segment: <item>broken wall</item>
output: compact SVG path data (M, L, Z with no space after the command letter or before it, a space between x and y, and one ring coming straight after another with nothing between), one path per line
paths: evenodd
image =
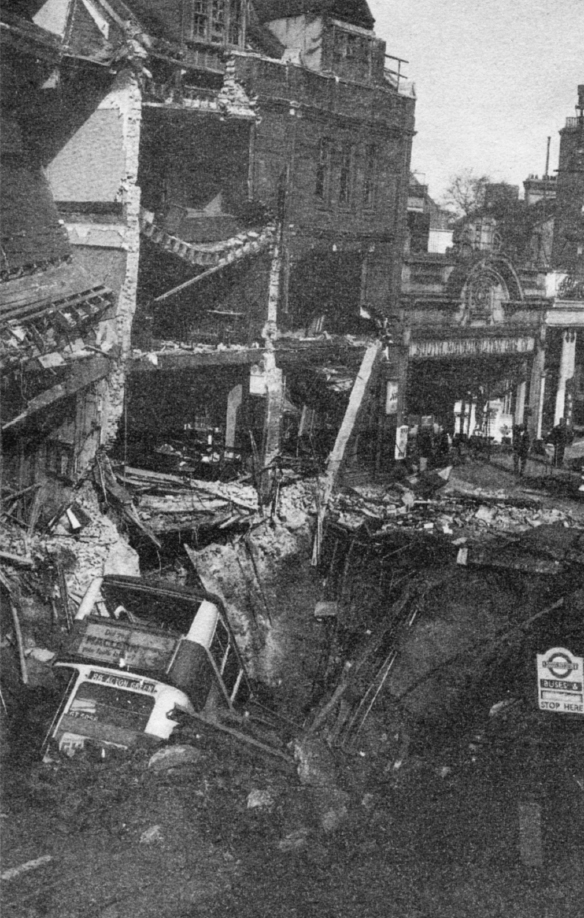
M139 179L144 207L155 212L166 212L170 204L201 210L218 196L222 196L220 213L231 214L240 210L247 197L250 125L248 121L223 121L216 115L206 117L193 112L158 106L144 108Z
M62 129L63 141L47 164L46 173L55 199L64 217L76 260L88 268L94 278L112 289L116 298L115 320L111 328L122 357L103 386L102 443L108 443L114 437L123 406L124 375L123 362L130 348L130 335L136 300L140 238L139 233L140 190L137 184L141 119L141 91L135 74L128 69L118 73L94 109L79 119L79 108L83 106L84 85L81 79L74 87L67 86L71 93L61 109L61 118L72 120L71 130ZM87 91L91 101L95 88L90 85Z

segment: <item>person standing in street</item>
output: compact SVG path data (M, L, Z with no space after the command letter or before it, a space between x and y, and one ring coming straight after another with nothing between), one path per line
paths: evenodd
M566 420L563 416L559 422L552 430L548 438L548 442L554 446L553 467L558 468L563 468L565 450L566 446L571 442L570 432L566 424Z
M527 428L523 425L518 425L514 428L513 437L513 450L514 472L523 478L530 447L530 440Z

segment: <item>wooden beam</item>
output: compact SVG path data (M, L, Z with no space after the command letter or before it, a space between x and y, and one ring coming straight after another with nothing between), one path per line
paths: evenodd
M234 261L222 261L221 263L193 277L179 285L160 295L154 298L153 303L159 303L175 295L212 275L234 263Z
M109 358L96 356L77 364L73 364L70 375L66 381L43 392L29 401L24 412L1 426L3 431L23 422L31 415L62 399L66 398L107 376L111 367L111 362Z
M149 354L133 358L129 361L128 366L131 373L170 371L180 372L191 369L195 370L208 367L234 365L251 365L259 363L264 353L264 348L247 348L242 349L203 351L198 353L194 351L159 353L153 350L152 355L156 357L156 363L152 362Z
M359 372L355 380L347 408L332 451L327 464L327 468L321 490L312 562L315 567L318 563L323 532L324 521L329 503L336 485L339 473L344 461L347 447L358 425L359 419L366 404L374 382L383 350L383 342L375 341L367 349L363 358Z

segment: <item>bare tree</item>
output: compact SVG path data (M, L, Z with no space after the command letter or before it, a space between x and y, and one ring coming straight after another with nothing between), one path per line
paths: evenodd
M486 188L492 181L489 176L476 174L472 169L466 169L450 177L450 181L441 203L447 207L453 207L460 216L468 216L480 209L484 205Z

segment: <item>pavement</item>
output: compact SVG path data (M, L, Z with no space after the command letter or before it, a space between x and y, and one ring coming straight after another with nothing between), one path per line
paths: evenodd
M454 466L449 482L455 486L457 481L464 485L486 490L503 491L510 497L519 497L527 493L538 497L544 507L558 509L570 514L576 524L584 527L584 492L578 490L582 479L579 473L565 469L553 469L549 463L532 456L528 459L524 476L520 477L513 472L513 453L493 452L489 460L486 456L478 457L467 456L461 464Z

